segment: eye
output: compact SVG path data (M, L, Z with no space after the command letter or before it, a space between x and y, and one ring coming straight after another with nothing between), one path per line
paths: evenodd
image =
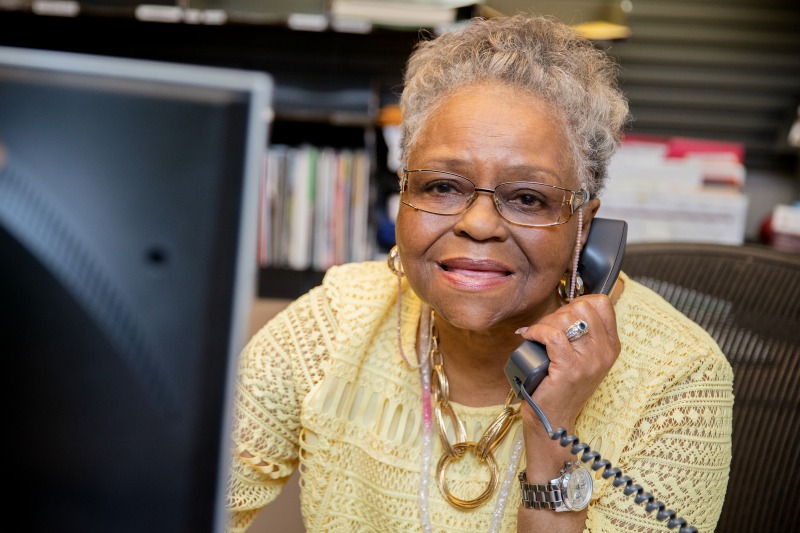
M429 183L426 187L426 191L433 193L440 194L445 194L458 192L460 189L457 183L451 180L439 180Z
M433 196L468 195L472 194L472 188L468 181L452 176L441 174L425 174L420 176L419 175L418 190L420 194Z
M539 204L546 204L546 201L534 194L519 194L516 200L520 203L524 205L531 206Z
M529 187L511 187L503 190L503 201L518 208L529 209L543 209L548 207L551 203L549 198L542 191Z

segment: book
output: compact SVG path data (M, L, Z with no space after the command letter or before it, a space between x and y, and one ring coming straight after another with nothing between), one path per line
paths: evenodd
M314 269L322 271L326 270L335 264L334 249L334 206L336 199L336 183L338 167L338 156L335 150L329 147L324 147L319 150L317 165L315 208L313 239L314 243L312 265Z
M371 203L369 181L369 160L365 151L360 150L355 153L352 175L351 225L352 244L349 256L349 261L362 261L368 259L370 254L369 239L369 207Z
M771 219L771 226L772 232L770 245L777 250L793 253L800 254L800 202L792 205L784 204L778 204L773 209Z
M294 160L291 171L287 175L291 184L291 202L290 235L288 243L288 267L298 270L305 270L311 266L311 256L315 178L316 148L307 145L294 150Z
M323 271L337 264L370 259L374 249L370 219L370 209L374 200L370 179L370 160L365 150L307 146L295 147L274 145L265 156L259 203L259 265L285 267L297 270L313 269Z

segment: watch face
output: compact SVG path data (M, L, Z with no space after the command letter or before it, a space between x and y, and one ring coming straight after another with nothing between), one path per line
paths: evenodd
M565 505L572 510L581 510L587 506L592 494L593 480L590 472L583 468L579 467L571 471L571 472L565 481L566 489L563 495Z

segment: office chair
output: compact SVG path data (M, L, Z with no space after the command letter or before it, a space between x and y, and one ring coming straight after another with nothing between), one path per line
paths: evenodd
M631 278L653 289L713 336L731 363L734 373L734 394L732 460L729 483L717 533L796 531L800 524L800 333L800 257L755 245L738 246L676 243L634 243L628 245L621 269Z

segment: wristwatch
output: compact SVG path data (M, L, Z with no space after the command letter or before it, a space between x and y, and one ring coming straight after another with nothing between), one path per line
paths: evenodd
M534 484L528 483L525 469L518 475L522 492L522 501L525 508L542 509L551 509L557 512L570 511L582 511L589 503L593 488L593 481L591 473L578 462L567 462L560 472L559 476L545 484Z

